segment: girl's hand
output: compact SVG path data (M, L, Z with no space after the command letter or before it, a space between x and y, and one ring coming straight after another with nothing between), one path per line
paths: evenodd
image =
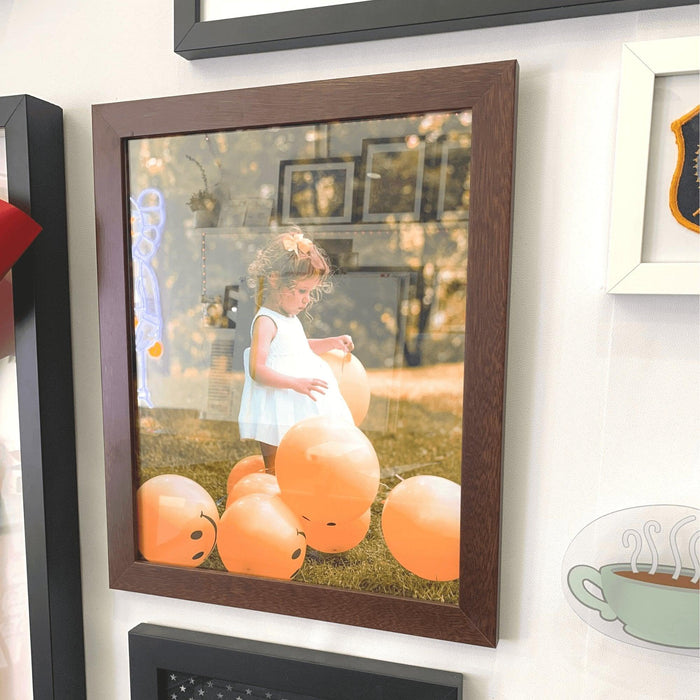
M346 353L350 353L354 348L354 344L350 335L342 335L340 336L330 337L315 339L309 339L309 345L313 352L318 355L321 355L333 349L338 349Z
M329 339L332 343L332 349L339 349L345 352L350 352L354 349L354 345L352 339L350 335L343 335L335 337Z
M316 378L294 378L291 388L295 391L309 397L316 402L316 398L312 392L317 392L323 396L328 388L328 384L324 380Z

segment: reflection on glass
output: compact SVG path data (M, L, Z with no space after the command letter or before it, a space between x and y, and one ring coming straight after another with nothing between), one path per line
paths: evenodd
M170 475L191 479L207 491L218 507L218 543L209 556L193 565L275 577L254 560L229 566L221 551L249 547L253 553L277 548L299 561L290 571L295 580L457 604L458 595L459 510L471 148L471 113L461 112L130 140L129 145L132 273L139 426L139 481ZM315 428L315 443L298 452L326 479L317 492L295 480L303 469L276 462L276 474L265 474L258 441L240 438L239 415L254 316L270 300L285 316L298 318L308 339L352 337L352 356L320 353L330 369L328 383L336 383L353 415L347 434L361 433L376 456L377 476L365 509L346 507L349 498L364 498L374 467L353 462L359 449L347 447L353 440ZM305 256L309 243L323 251L330 264L332 289L305 311L280 304L274 274L268 276L265 300L247 272L257 253L277 235L290 232L289 256ZM276 476L283 504L299 519L306 546L280 544L288 513L272 505L264 511L230 495L232 488L263 491ZM165 515L173 512L171 482L160 500L159 540L197 538ZM276 543L246 540L257 517ZM322 499L324 504L295 507L296 501ZM294 359L285 371L293 374L302 361ZM140 529L144 537L146 512L141 511ZM333 512L333 497L346 500ZM233 467L249 456L252 466ZM276 319L276 334L285 321Z
M11 271L0 282L0 697L23 699L32 697L31 665L23 511L16 364L15 359ZM8 200L6 156L4 130L0 129L0 199Z

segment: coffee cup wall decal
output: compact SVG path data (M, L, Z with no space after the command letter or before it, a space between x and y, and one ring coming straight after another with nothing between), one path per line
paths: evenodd
M573 609L583 620L599 631L621 641L658 650L698 656L700 648L700 564L698 552L700 541L700 510L691 507L672 505L650 505L615 511L599 518L585 527L573 540L564 558L562 569L562 580L565 596Z

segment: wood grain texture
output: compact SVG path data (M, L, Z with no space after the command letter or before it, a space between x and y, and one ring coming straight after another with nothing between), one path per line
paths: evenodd
M93 106L93 129L97 231L110 579L114 588L254 609L494 647L498 638L498 585L504 393L517 85L517 62L506 61L472 66L460 66L99 105ZM462 522L459 607L303 584L242 577L219 571L180 569L138 561L134 520L134 471L136 448L132 305L130 297L125 143L128 138L400 115L438 111L470 111L473 119L472 184L469 237L462 478Z

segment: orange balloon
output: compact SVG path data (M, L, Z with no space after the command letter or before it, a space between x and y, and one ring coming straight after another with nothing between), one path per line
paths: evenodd
M280 489L276 478L273 474L257 473L247 474L237 481L229 492L226 504L226 509L236 500L241 497L250 493L265 493L271 495L280 495Z
M151 478L142 484L137 491L137 513L139 550L147 561L183 566L196 567L207 559L215 544L219 519L217 507L213 499L203 487L194 481L181 475L166 474Z
M333 349L320 356L328 363L338 383L341 394L347 403L356 426L360 425L367 415L370 403L370 390L366 372L364 367L358 358L351 354L338 349Z
M377 493L380 469L376 453L370 441L360 429L344 421L323 416L317 416L302 420L291 427L283 437L277 450L275 466L277 478L283 500L304 520L326 524L343 522L359 518L371 505Z
M152 357L156 358L161 356L163 351L163 347L161 341L156 341L150 348L149 346L148 352Z
M369 529L371 512L369 508L363 515L356 519L332 525L310 522L305 522L304 526L308 546L321 552L332 553L345 552L358 545L365 537Z
M382 530L386 544L392 554L402 566L422 578L438 581L452 580L459 577L460 511L461 486L445 478L428 475L422 475L408 478L393 489L387 497L382 514Z
M227 481L227 493L229 493L237 481L247 474L259 472L265 473L265 466L263 458L261 454L254 454L246 457L240 460L234 465L229 474Z
M284 579L291 579L302 565L306 552L306 539L299 519L279 497L267 494L251 493L236 500L224 513L220 522L217 546L222 561L227 570L236 573Z

